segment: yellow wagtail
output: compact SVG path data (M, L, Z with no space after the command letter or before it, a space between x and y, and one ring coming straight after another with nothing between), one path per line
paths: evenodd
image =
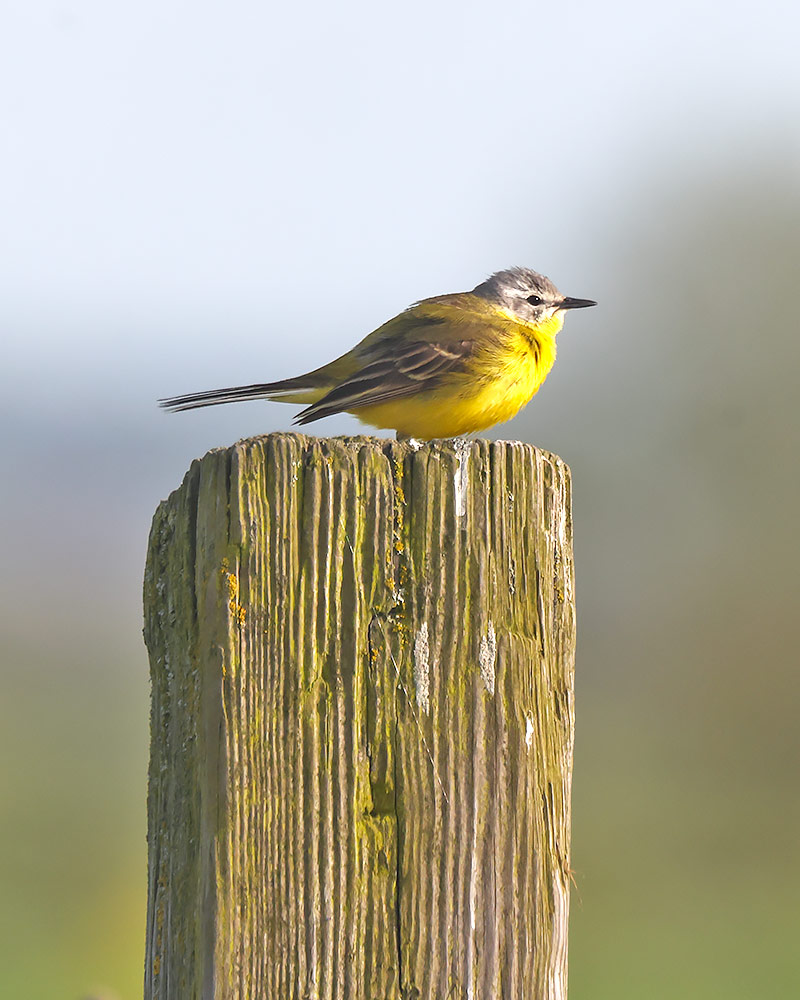
M537 392L556 360L556 334L561 330L565 310L596 305L595 301L563 296L549 279L529 269L516 267L496 273L469 292L442 295L419 301L375 330L339 359L306 374L280 381L184 395L161 400L162 407L175 411L259 398L307 405L294 420L303 425L338 412L349 412L368 425L396 430L398 438L434 439L465 435L511 419Z

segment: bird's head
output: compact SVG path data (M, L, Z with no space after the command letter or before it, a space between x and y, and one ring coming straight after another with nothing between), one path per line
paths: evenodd
M472 293L506 310L525 322L537 326L556 319L559 329L563 320L563 312L570 309L587 307L597 305L595 301L564 296L547 277L527 268L514 267L495 273L473 289Z

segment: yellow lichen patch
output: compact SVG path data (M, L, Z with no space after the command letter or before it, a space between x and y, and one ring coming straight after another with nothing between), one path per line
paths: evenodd
M240 626L244 625L246 621L247 612L245 607L238 602L239 590L239 582L237 577L233 573L229 572L229 563L227 558L223 558L220 572L226 579L228 591L228 606L231 613L235 618Z
M394 505L393 548L396 553L402 553L404 549L405 511L406 499L402 483L403 483L404 468L402 454L397 454L394 458L393 467Z

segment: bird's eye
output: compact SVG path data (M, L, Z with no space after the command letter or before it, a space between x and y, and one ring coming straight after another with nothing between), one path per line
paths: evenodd
M541 297L535 294L528 296L526 301L532 305L537 306L542 305L543 301Z

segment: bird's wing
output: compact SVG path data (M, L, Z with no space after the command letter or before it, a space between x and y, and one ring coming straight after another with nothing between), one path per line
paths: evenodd
M315 402L300 412L294 420L299 424L305 424L335 413L348 411L410 396L433 389L448 375L464 370L475 351L475 341L471 339L454 340L444 343L403 338L386 340L375 345L374 358Z
M254 399L269 399L310 405L299 414L297 422L306 423L332 413L414 394L424 388L433 388L438 378L464 364L471 355L477 336L486 341L489 317L483 315L489 307L473 296L458 293L423 300L394 317L368 335L350 351L326 365L300 376L276 382L239 386L167 398L159 401L162 408L177 411Z

